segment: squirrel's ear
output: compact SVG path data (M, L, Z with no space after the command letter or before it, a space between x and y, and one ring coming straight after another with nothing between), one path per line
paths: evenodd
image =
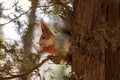
M47 28L47 23L46 25L42 19L41 19L40 23L42 31L43 32L49 31L48 26Z

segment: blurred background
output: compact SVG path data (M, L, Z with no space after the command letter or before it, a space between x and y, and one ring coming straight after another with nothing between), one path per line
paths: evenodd
M38 44L39 39L41 35L40 20L42 19L51 27L59 25L63 25L62 23L60 24L58 23L61 22L65 15L63 15L63 11L66 9L60 4L62 3L58 4L59 2L59 1L51 0L0 0L0 78L2 78L2 76L6 77L10 77L13 75L23 74L24 73L28 72L37 65L39 64L39 60L40 56L39 52L40 48ZM62 0L64 1L60 1L61 2L68 6L68 7L72 9L72 5L70 1L71 0ZM24 74L24 76L22 76L15 78L15 80L29 80L27 74ZM36 74L37 76L37 71ZM13 77L14 78L14 76Z

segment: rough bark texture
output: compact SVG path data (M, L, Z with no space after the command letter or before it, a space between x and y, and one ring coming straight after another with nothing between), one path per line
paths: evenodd
M106 56L106 80L120 80L120 3L117 3L113 1L109 1L106 6L107 8L107 19L108 17L107 21L109 22L109 25L107 29L106 30L106 37L107 35L106 44L106 52L105 50Z
M120 78L120 62L119 58L120 52L120 39L119 41L120 33L120 5L112 0L76 0L74 1L73 26L73 32L72 30L73 35L72 46L73 44L72 53L72 71L76 73L75 74L79 79L76 80L119 80Z

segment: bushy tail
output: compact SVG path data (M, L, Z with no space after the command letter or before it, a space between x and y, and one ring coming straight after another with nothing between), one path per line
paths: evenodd
M55 28L56 28L56 30L60 32L60 33L71 37L72 36L71 29L71 25L65 21L61 19L60 19L57 24Z
M71 43L71 35L72 37L71 30L71 26L66 22L62 20L60 20L58 24L55 26L56 30L60 32L60 35L54 37L57 38L54 40L57 40L58 44L57 42L59 49L63 49L61 50L66 52L67 51L68 53Z

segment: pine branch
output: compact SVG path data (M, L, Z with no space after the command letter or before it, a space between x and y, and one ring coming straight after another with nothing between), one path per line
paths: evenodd
M12 75L9 77L4 77L0 76L0 79L3 80L16 78L23 77L28 75L34 71L34 70L39 68L41 66L48 60L52 59L56 56L48 56L47 58L43 60L40 64L33 68L28 71L27 71L24 73L23 73L16 75Z

